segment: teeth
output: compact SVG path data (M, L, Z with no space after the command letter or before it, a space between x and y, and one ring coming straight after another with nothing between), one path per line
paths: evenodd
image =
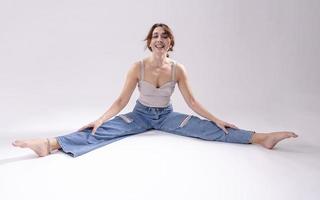
M154 45L158 48L163 48L165 46L161 44L157 44L159 45Z

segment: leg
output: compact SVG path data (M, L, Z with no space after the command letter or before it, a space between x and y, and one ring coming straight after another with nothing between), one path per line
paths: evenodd
M253 133L254 132L240 129L227 128L229 134L225 134L214 122L204 119L200 119L199 117L191 115L184 114L176 112L171 112L161 125L160 130L180 135L198 138L206 140L215 141L227 142L234 143L240 143L247 144L251 143L251 138Z
M257 133L253 131L249 131L241 129L226 128L230 134L226 134L218 127L212 122L208 120L199 118L195 116L189 115L173 112L168 117L162 124L160 129L164 131L186 136L199 138L207 140L226 142L238 143L249 144L259 144L266 148L271 149L279 142L284 139L292 137L299 137L294 133L285 131L281 132L261 133Z
M40 156L45 156L49 154L51 150L59 149L68 154L74 157L76 157L100 147L124 138L128 136L143 132L150 128L148 126L135 112L131 112L126 114L117 116L112 119L107 121L99 127L94 135L91 134L92 128L88 128L81 131L77 131L67 135L61 136L47 140L48 139L39 139L16 141L12 145L25 148L25 147L29 148L33 150Z

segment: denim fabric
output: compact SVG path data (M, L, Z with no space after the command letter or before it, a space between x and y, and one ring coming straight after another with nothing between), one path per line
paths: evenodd
M253 133L254 132L241 129L227 128L229 134L225 134L220 128L216 126L214 122L205 119L201 119L197 116L174 112L171 104L166 107L149 107L142 104L137 100L133 111L125 114L118 115L102 124L96 131L94 135L91 134L92 128L87 128L81 131L74 132L66 135L57 137L57 140L61 147L60 150L74 157L79 156L95 149L129 136L144 132L153 129L184 136L199 138L204 140L249 144Z

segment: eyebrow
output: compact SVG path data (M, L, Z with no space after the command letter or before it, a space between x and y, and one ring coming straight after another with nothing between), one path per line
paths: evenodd
M164 32L160 34L164 35L168 35L168 33L166 32ZM153 35L158 34L160 33L156 32L154 33L153 34Z

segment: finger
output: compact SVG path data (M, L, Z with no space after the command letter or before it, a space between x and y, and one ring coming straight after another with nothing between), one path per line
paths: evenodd
M226 134L228 134L228 131L225 126L222 125L221 128L225 133Z
M230 127L237 129L240 129L238 127L233 124L230 124Z
M239 128L234 125L235 124L228 123L224 124L228 127L236 129L237 129Z
M224 132L225 134L229 134L228 133L227 129L223 126L222 125L218 127L221 128Z
M95 134L96 131L98 127L94 127L91 133L91 134Z
M227 134L229 134L228 130L224 127L223 128L224 132Z
M94 135L96 130L94 128L91 133L93 135Z
M230 123L227 123L225 124L229 127L234 127L234 125Z

